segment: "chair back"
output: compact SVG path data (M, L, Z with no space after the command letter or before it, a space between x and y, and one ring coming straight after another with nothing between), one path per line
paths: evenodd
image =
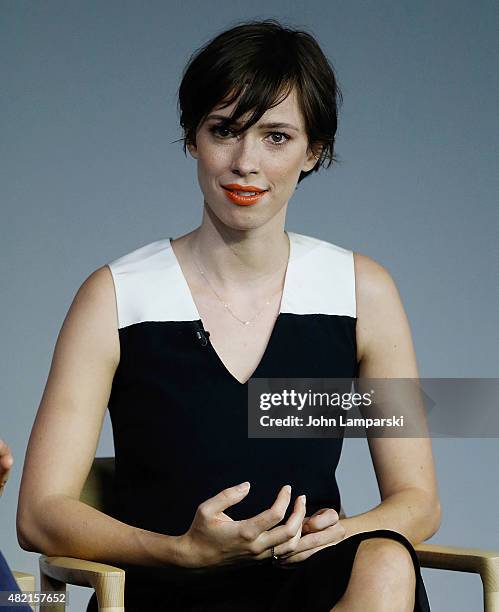
M92 466L82 490L80 497L81 501L107 514L111 514L113 498L113 485L115 469L115 457L95 457Z

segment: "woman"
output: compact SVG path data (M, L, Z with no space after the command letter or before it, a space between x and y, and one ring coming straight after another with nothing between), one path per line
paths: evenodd
M268 20L244 23L222 33L191 57L178 92L185 146L196 161L204 205L201 225L178 239L164 237L132 251L97 270L81 286L62 327L46 389L32 433L23 477L18 520L20 542L26 549L116 563L126 568L125 609L321 611L429 610L413 544L428 538L439 528L439 503L429 439L375 439L369 441L383 502L369 512L339 521L340 497L334 474L341 452L342 439L249 439L247 427L248 378L418 377L408 322L390 274L372 259L325 241L284 230L287 205L298 183L333 158L340 92L332 69L313 37ZM116 457L115 510L111 518L77 501L93 459L106 406L110 406ZM94 596L87 610L97 609Z

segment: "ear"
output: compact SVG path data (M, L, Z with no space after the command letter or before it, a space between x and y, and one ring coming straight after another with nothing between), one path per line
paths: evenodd
M187 144L187 148L194 159L197 159L197 146L191 142L190 142L188 143Z
M317 144L308 149L308 155L304 164L301 171L307 172L313 169L317 162L320 158L323 148L323 144Z

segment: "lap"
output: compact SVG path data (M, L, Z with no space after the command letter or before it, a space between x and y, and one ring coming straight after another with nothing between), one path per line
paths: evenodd
M177 568L167 569L126 567L125 594L125 612L152 608L159 611L178 612L221 612L237 610L241 612L259 611L276 612L328 612L339 600L347 588L358 547L363 541L373 538L386 538L400 542L410 553L416 577L415 612L430 612L429 605L416 552L408 540L400 533L390 530L376 530L353 535L335 545L322 549L303 561L287 567L276 567L266 561L255 565L242 567L230 566L207 572L199 572ZM87 612L97 612L95 594L90 600Z

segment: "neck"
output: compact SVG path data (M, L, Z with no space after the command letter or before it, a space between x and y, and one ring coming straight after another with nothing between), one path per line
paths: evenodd
M263 227L246 230L231 229L225 225L217 224L204 212L202 224L189 235L189 249L198 264L217 285L222 290L233 290L243 286L245 290L261 289L263 285L275 284L277 279L280 283L288 261L289 253L289 241L284 229L283 216L277 215Z

